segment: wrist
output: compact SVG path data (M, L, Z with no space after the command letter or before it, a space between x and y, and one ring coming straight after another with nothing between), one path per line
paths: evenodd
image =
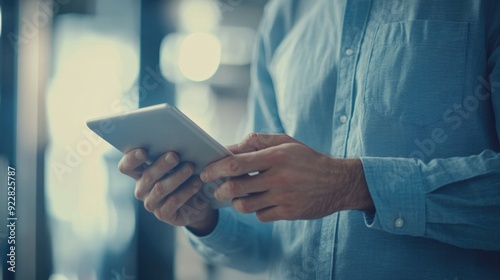
M368 211L374 211L374 203L370 194L366 180L362 163L360 159L356 158L357 159L347 159L348 169L349 178L348 179L350 183L351 195L352 200L350 203L351 206L350 209Z
M192 223L185 227L195 235L200 236L204 236L208 235L213 232L218 222L219 211L215 209L211 209L207 214L207 216L202 220L201 221Z
M344 210L359 210L370 211L374 210L374 204L368 189L361 160L356 158L346 159L333 158L329 157L327 167L329 170L329 177L327 185L332 188L333 193L331 203L330 201L331 213Z

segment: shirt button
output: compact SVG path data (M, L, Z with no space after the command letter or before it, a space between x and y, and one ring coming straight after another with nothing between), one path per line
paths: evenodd
M394 224L396 228L400 228L404 226L404 220L400 217L396 219L394 223Z
M347 120L347 116L345 115L341 115L339 118L339 119L341 123L346 123Z
M345 53L348 57L349 56L353 55L354 51L350 48L349 48L347 49L346 49Z

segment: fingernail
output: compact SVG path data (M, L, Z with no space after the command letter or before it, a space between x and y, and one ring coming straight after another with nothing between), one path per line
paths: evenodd
M219 201L221 201L220 196L218 191L215 191L214 193L214 197Z
M141 161L144 160L144 156L142 152L143 151L138 150L136 151L135 151L134 155L136 159Z
M202 171L200 174L200 179L204 182L206 183L207 177L207 175L205 171Z
M165 161L170 165L175 165L177 163L176 159L171 155L173 154L168 153L165 158Z
M202 184L203 183L199 180L195 180L194 179L193 184L195 187L200 187Z
M189 165L185 165L182 169L181 173L182 172L184 174L189 174L191 171L191 169Z

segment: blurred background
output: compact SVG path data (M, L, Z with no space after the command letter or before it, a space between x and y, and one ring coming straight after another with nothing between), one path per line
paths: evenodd
M122 155L87 129L85 123L87 119L166 102L174 104L221 143L226 145L238 142L245 132L241 128L245 118L250 65L255 36L266 0L0 0L0 177L4 186L8 166L16 167L16 276L6 270L6 254L2 253L2 279L117 279L263 279L266 275L250 275L217 266L204 260L194 252L181 231L156 220L133 196L134 181L118 173L116 166ZM3 225L0 229L0 245L5 253L8 231ZM6 221L6 190L0 193L2 221Z

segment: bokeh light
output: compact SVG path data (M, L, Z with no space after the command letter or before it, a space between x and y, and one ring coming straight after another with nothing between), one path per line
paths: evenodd
M213 34L207 33L197 32L189 35L182 41L179 53L178 62L180 70L184 76L193 81L199 82L207 80L213 76L219 67L221 56L221 45L219 40Z
M211 0L182 0L179 4L178 13L179 17L179 30L187 32L210 31L217 27L221 19L221 14L219 9L215 1Z

